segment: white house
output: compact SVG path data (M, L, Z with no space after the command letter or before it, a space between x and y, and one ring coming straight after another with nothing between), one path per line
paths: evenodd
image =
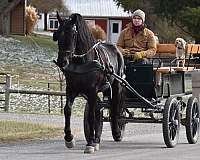
M107 40L112 42L114 43L116 42L120 32L126 25L130 20L130 16L131 15L126 12L124 12L123 8L117 6L115 2L112 0L64 0L67 7L70 11L72 13L78 13L82 15L88 23L95 24L97 24L102 27L107 34ZM56 30L58 27L58 22L56 18L56 15L52 13L48 17L48 30ZM41 30L44 28L43 23L44 18L41 14L41 18L38 22L35 29Z

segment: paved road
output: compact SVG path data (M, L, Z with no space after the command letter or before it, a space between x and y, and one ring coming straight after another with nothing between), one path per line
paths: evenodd
M96 152L91 155L83 154L85 143L82 128L82 121L78 118L73 118L74 122L73 129L81 132L76 132L76 147L70 150L64 147L64 143L62 138L51 139L43 140L37 140L29 142L18 143L14 144L0 144L0 160L20 160L24 159L33 160L66 160L70 159L77 160L85 159L90 160L92 159L97 160L138 160L153 160L157 159L162 160L199 160L200 154L200 143L193 145L187 144L184 128L181 129L180 141L178 145L174 148L170 149L165 147L162 136L161 124L128 124L126 130L126 134L123 141L119 143L113 141L112 138L109 125L108 123L104 123L104 129L102 137L102 142L100 147L100 151ZM60 116L54 116L54 121L51 115L50 118L54 122L64 119ZM5 114L0 114L0 119L8 119L9 116ZM45 119L42 115L43 119L42 123L50 122L47 120L43 120L48 118L50 116L45 116ZM35 118L30 118L31 116L24 115L21 117L29 117L29 121L31 119L38 119L36 115ZM19 116L14 114L13 117L15 118ZM64 122L60 122L61 125Z

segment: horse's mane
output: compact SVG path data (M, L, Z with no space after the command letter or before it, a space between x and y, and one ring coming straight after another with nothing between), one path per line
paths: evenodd
M95 40L88 26L83 18L80 14L75 13L70 16L73 19L71 20L75 20L75 21L74 25L75 24L77 28L76 28L78 33L77 38L77 45L79 51L80 49L80 54L84 52L86 52L95 44Z

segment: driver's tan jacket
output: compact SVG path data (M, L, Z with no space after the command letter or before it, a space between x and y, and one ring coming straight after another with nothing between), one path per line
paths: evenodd
M124 49L128 49L130 50L130 54L134 54L136 52L144 51L145 56L146 58L150 58L156 54L156 48L157 50L156 44L156 40L154 36L154 33L150 30L146 28L138 33L139 34L133 35L132 34L132 23L129 23L126 28L122 31L118 39L117 44L118 47L121 51L123 55L127 55L126 54L123 50Z

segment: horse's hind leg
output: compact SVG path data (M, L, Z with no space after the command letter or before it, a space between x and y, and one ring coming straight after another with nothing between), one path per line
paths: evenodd
M120 84L118 83L120 82L114 81L113 85L112 86L113 92L113 96L111 100L111 107L110 109L111 113L110 111L111 121L111 126L113 138L116 141L121 141L122 137L121 132L119 127L120 113L120 112L122 108L123 99L122 92L122 88Z
M71 132L70 122L71 114L72 107L74 100L76 96L77 95L69 94L71 95L67 96L67 99L66 104L64 108L65 123L65 127L64 129L65 135L64 140L65 138L65 144L67 148L73 148L75 145L75 141L73 136Z
M103 124L102 117L102 112L98 106L96 107L95 116L95 139L94 141L95 145L95 149L96 151L99 150L100 141L101 137Z

